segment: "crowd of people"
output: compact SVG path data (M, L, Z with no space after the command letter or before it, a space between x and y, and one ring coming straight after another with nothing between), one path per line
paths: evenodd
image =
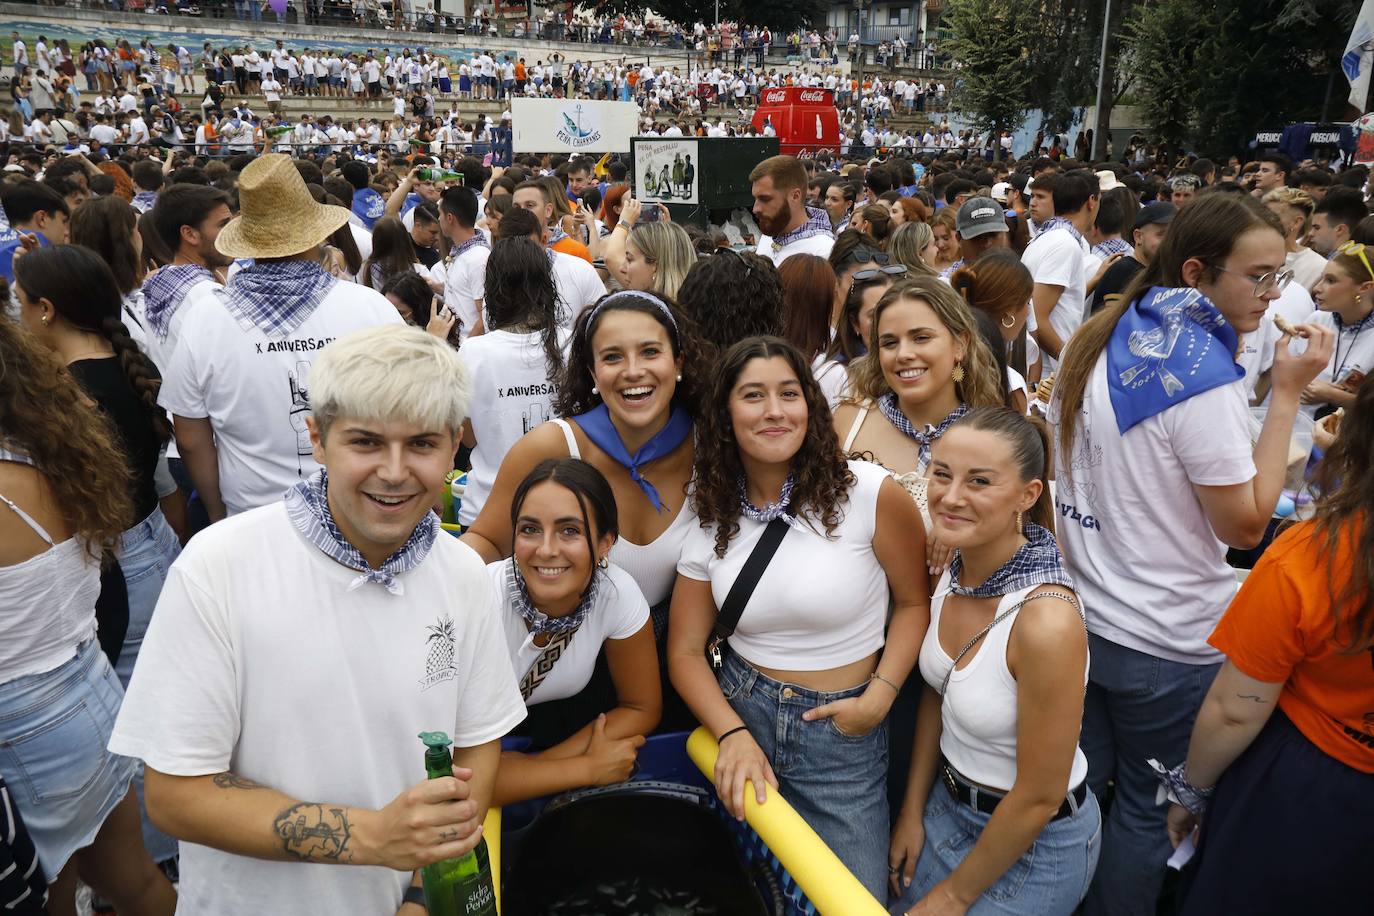
M646 736L704 726L716 740L718 804L739 819L780 792L871 894L893 913L1154 914L1160 901L1179 914L1359 912L1367 893L1348 877L1374 855L1374 527L1374 250L1370 171L1286 158L1081 160L1059 150L1013 158L1008 138L953 137L920 152L863 126L840 152L745 163L753 208L704 227L635 197L626 160L520 154L501 164L473 147L510 128L398 113L390 123L285 122L213 100L193 133L166 106L176 92L135 95L157 55L94 69L106 110L35 112L0 173L0 367L0 902L16 913L73 914L78 879L118 913L424 912L418 868L473 849L487 808L630 779ZM201 58L240 92L331 93L336 56L278 49ZM362 61L365 97L513 91L464 79L423 51ZM453 776L421 781L415 733L441 729L453 737ZM568 92L588 78L562 61L514 88ZM647 107L675 78L651 69L630 94ZM1184 843L1197 850L1166 892L1166 860ZM43 63L77 61L43 44Z

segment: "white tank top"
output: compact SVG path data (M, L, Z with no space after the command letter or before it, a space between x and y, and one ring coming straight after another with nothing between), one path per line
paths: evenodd
M75 536L57 544L43 527L8 498L0 494L1 511L12 511L50 546L46 551L17 564L0 567L0 609L4 609L0 626L0 685L23 676L51 671L73 658L80 646L96 635L95 603L100 591L100 570L98 561L90 555L83 539ZM31 464L26 457L0 448L0 460Z
M690 509L690 500L684 500L679 512L669 527L650 543L642 545L632 543L623 536L617 539L609 554L609 560L629 573L639 586L651 608L671 596L684 541L689 530L696 522L696 515ZM576 438L567 420L555 418L551 421L561 428L571 457L582 458Z
M1010 633L1019 615L1019 608L995 626L967 653L964 667L951 673L942 705L941 752L952 767L969 780L1008 793L1015 782L1018 720L1017 684L1007 665L1006 652ZM954 662L941 646L938 637L943 601L949 593L950 575L945 572L931 600L931 621L919 653L919 669L926 683L938 691ZM1087 760L1080 747L1076 747L1065 794L1086 778ZM1023 600L1036 586L1005 594L998 605L995 617ZM1086 686L1088 672L1085 664L1084 681Z
M923 465L915 470L901 474L886 468L890 476L905 489L917 506L927 533L931 530L932 525L927 502L927 467ZM859 408L843 443L842 452L847 455L851 452L855 440L866 418L874 406L872 401L867 401Z

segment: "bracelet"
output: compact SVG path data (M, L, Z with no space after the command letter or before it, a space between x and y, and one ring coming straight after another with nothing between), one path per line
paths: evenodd
M747 725L742 725L731 729L722 734L717 740L718 745L722 743L727 738L739 732L749 731Z
M881 681L898 693L900 693L900 686L896 684L882 675L875 669L870 675L870 681L875 680Z
M1166 768L1156 760L1151 759L1146 762L1155 772L1161 782L1157 791L1156 804L1162 804L1165 800L1180 805L1196 816L1203 816L1215 790L1215 786L1205 788L1197 787L1188 782L1186 772L1186 762L1171 769Z
M625 229L628 234L631 230L626 224L622 222L618 222L612 231L613 232L619 229Z

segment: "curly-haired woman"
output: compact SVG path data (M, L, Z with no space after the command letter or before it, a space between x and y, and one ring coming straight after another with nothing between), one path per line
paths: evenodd
M96 638L95 604L100 588L100 555L118 544L133 516L129 468L108 456L119 453L117 433L72 380L62 364L17 323L0 320L0 325L0 488L0 740L0 780L6 783L38 852L53 912L73 912L78 873L122 912L172 913L176 895L143 848L136 798L128 791L135 763L105 750L124 693Z
M914 503L875 465L844 459L831 432L830 408L805 359L788 341L759 336L736 343L720 359L700 421L692 503L699 520L683 544L671 617L668 666L674 687L721 744L714 777L721 799L734 816L744 817L746 780L762 805L769 785L779 790L872 893L881 898L885 882L887 712L913 665L929 619L927 570L909 559L924 552L924 535ZM746 602L717 672L703 655L721 606L773 521L787 524L781 540Z

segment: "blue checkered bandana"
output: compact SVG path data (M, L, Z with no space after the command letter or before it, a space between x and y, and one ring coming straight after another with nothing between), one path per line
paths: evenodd
M1023 531L1028 541L1018 549L1011 559L1000 567L978 586L966 587L961 585L962 559L958 551L954 552L949 571L950 579L949 592L958 595L977 598L999 597L1022 589L1048 584L1058 584L1072 589L1075 585L1064 564L1062 555L1054 537L1047 529L1030 522Z
M362 573L347 585L350 592L369 582L376 582L393 595L403 595L403 586L396 576L419 565L428 555L440 530L438 520L432 512L427 512L405 543L377 569L373 569L355 546L347 540L332 517L327 498L327 471L321 469L288 490L284 496L288 516L298 531L309 541L337 563Z
M477 248L491 248L490 244L485 235L478 231L474 236L456 247L452 252L451 258L456 259L468 251Z
M550 230L546 245L547 247L551 247L564 239L569 237L567 233L562 229L560 225L556 223Z
M820 235L832 236L833 232L828 214L825 210L811 207L805 207L808 220L796 229L782 234L772 239L772 247L775 252L780 250L787 245L800 240Z
M214 280L213 274L203 266L195 264L171 264L160 269L147 278L142 287L146 320L159 339L166 339L172 317L183 301L190 288L205 280Z
M269 337L285 337L305 322L338 281L313 260L292 260L266 262L258 261L239 270L231 279L220 295L227 308L246 332L256 326Z
M1114 254L1133 255L1133 247L1120 238L1106 239L1091 248L1092 254L1104 259Z
M556 635L575 632L583 623L594 604L602 575L599 569L594 567L586 588L577 607L569 614L559 617L549 617L535 607L529 595L528 589L514 557L506 561L506 590L508 602L515 608L534 635Z
M924 468L929 464L931 445L954 423L968 413L969 408L962 403L937 425L925 424L924 429L918 430L900 409L895 392L890 392L878 398L878 408L895 428L918 443L918 467Z
M769 523L778 518L791 522L793 517L789 509L790 499L794 484L793 476L789 474L784 483L778 500L761 508L754 506L747 496L747 478L742 474L739 479L738 489L741 514L760 523Z
M1065 229L1084 247L1087 243L1083 236L1076 226L1066 218L1059 216L1055 216L1041 224L1036 233L1036 238L1054 229Z

